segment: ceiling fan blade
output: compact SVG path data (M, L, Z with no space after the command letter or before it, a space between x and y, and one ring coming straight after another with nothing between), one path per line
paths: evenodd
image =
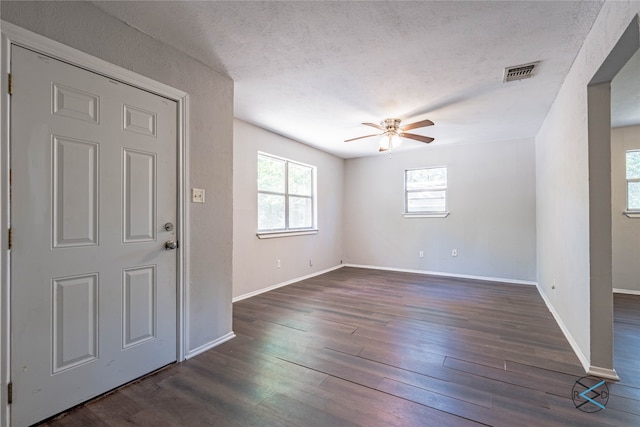
M435 124L430 120L423 120L418 122L417 122L406 125L401 127L402 130L409 130L424 127L431 126Z
M382 134L371 134L373 135L368 135L354 138L346 140L343 142L348 142L360 139L367 138L375 136L378 136Z
M399 135L400 137L412 139L426 143L430 143L430 142L434 141L434 138L424 136L415 134L407 133L400 133Z
M361 123L364 125L370 126L380 130L383 131L386 129L380 125L372 123Z

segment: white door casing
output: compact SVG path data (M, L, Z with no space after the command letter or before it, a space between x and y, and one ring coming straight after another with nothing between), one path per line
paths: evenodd
M14 45L12 52L13 88L11 130L12 199L11 208L13 243L11 258L11 380L13 384L12 424L24 425L36 422L178 359L176 344L176 251L164 249L164 241L176 239L176 229L165 231L164 223L177 223L177 108L175 102Z

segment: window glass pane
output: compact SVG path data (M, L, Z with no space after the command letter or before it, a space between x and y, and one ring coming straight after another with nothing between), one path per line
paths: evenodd
M640 150L633 151L627 151L626 156L626 179L640 179Z
M285 196L259 193L258 196L258 230L279 230L285 228Z
M258 155L258 191L265 191L283 193L285 192L285 161L265 156Z
M289 194L312 196L312 168L294 163L289 163L288 174L289 186L288 190Z
M289 199L289 228L309 228L313 226L312 207L312 199L307 197L299 197L291 196Z
M628 182L628 210L640 210L640 182Z
M303 165L292 161L258 153L257 169L258 203L258 231L264 232L309 229L315 225L315 208L314 189L315 167Z
M426 212L446 212L446 191L420 191L418 192L411 192L407 193L407 213Z
M428 168L429 169L406 170L406 190L446 189L447 181L447 168Z

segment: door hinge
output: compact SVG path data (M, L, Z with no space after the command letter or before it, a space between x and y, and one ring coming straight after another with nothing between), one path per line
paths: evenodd
M12 404L13 402L13 387L12 383L8 383L8 393L7 391L8 399L8 404Z
M9 228L8 231L8 249L11 250L13 245L13 233L12 228Z
M8 91L9 95L12 95L12 75L10 72L8 75Z

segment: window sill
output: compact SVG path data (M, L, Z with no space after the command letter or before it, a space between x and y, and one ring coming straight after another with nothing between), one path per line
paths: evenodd
M640 211L623 211L623 214L629 218L640 218Z
M298 230L286 231L264 232L257 232L256 234L259 239L267 239L285 237L295 236L310 235L314 235L318 233L318 229L310 229L306 230Z
M446 211L448 212L428 213L414 213L416 214L409 213L405 213L403 216L406 218L443 218L448 216L450 212Z

